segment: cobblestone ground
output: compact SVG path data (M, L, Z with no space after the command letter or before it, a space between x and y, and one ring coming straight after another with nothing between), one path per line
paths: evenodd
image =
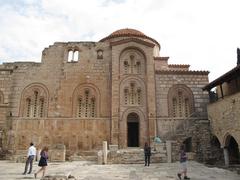
M74 176L78 180L121 180L125 179L130 180L175 180L177 179L176 175L178 170L179 163L168 163L152 164L148 167L145 167L141 164L133 164L125 165L121 164L117 165L97 165L90 162L82 161L77 162L53 163L49 163L46 175L65 175L69 173ZM224 169L216 168L211 168L207 167L202 164L193 161L188 163L189 174L188 174L191 180L240 180L240 175L234 172L229 171ZM24 163L14 163L6 161L0 161L0 180L18 180L35 179L33 174L22 175L24 167ZM37 166L37 162L34 163L33 172L39 169ZM36 178L40 180L40 177Z

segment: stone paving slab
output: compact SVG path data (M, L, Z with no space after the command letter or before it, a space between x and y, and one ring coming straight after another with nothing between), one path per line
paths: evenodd
M99 165L95 164L91 162L83 161L78 161L74 162L54 163L49 163L46 175L65 175L70 173L73 176L78 180L143 180L175 180L177 179L176 175L179 167L179 163L160 163L152 164L148 167L146 167L141 164L127 164ZM240 175L234 172L219 168L210 168L202 164L192 161L188 163L189 174L192 180L240 180ZM24 167L24 163L16 163L5 161L0 161L0 180L21 180L34 179L34 174L26 175L22 175ZM37 162L35 162L33 168L33 172L38 170ZM40 180L40 177L36 178Z

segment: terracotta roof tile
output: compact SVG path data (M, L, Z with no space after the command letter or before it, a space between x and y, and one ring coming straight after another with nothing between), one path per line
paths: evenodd
M148 39L152 41L158 45L160 48L160 44L154 39L148 36L147 36L143 33L137 30L129 28L124 28L126 29L122 29L115 31L108 36L100 40L100 42L103 42L110 39L118 37L129 37L133 36L136 37L140 37Z

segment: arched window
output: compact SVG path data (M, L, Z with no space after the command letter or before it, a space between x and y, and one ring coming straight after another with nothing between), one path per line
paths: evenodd
M34 118L44 117L46 116L47 108L47 93L46 89L41 86L36 85L32 85L24 90L21 102L21 111L22 116Z
M124 93L123 91L124 99L124 105L141 105L142 103L142 93L141 88L136 86L135 82L130 82L132 83L128 83L130 84L124 88Z
M71 51L68 51L68 62L69 62L73 61L74 57L74 53L73 50L69 50Z
M76 49L72 49L68 51L68 62L77 62L79 59L79 51Z
M128 72L128 70L129 66L128 61L124 61L124 73L127 74Z
M28 98L26 100L27 109L26 112L26 116L29 117L30 117L31 111L31 100L32 99Z
M78 117L82 117L82 109L83 103L82 98L81 96L78 100Z
M140 105L141 103L141 89L139 87L137 90L137 104Z
M145 58L143 54L139 51L135 49L130 49L123 51L120 56L120 65L121 63L120 70L121 74L132 74L143 75L145 71Z
M176 117L177 111L177 102L176 98L174 98L172 99L173 103L173 117Z
M193 95L191 90L185 85L173 85L175 86L171 87L168 93L168 100L169 112L169 116L176 117L189 117L193 113L194 109Z
M127 105L128 104L129 94L129 90L128 89L124 89L124 104Z
M42 117L43 117L44 107L44 99L42 97L40 100L40 110L39 114L40 112L39 116Z
M103 59L103 50L98 50L97 53L97 59Z
M91 105L90 103L91 111L91 117L95 117L95 99L93 96L91 99Z
M75 50L73 56L73 61L76 61L74 62L78 61L79 57L79 51Z
M37 116L38 104L38 92L36 91L34 91L34 106L33 104L34 108L33 117L36 117Z
M88 117L96 117L96 99L95 94L93 90L89 88L87 88L78 92L78 97L76 105L77 105L77 109L76 114L77 112L77 117L85 118Z

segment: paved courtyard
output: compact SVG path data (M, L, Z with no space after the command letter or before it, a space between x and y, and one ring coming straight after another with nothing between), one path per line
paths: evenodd
M77 162L54 163L49 163L46 175L62 175L70 173L78 180L121 180L125 179L138 180L177 180L176 175L178 168L178 163L163 163L153 164L149 167L145 167L141 164L131 164L125 165L121 164L117 165L96 165L91 162L83 161L75 161ZM191 178L191 180L239 180L240 176L236 173L224 169L216 168L211 168L207 167L202 164L193 161L188 163L189 171L189 175ZM19 180L34 179L33 174L27 175L22 175L24 167L24 163L14 163L6 161L0 161L0 180ZM37 162L34 163L33 172L34 172L38 169ZM40 177L37 178L40 179Z

